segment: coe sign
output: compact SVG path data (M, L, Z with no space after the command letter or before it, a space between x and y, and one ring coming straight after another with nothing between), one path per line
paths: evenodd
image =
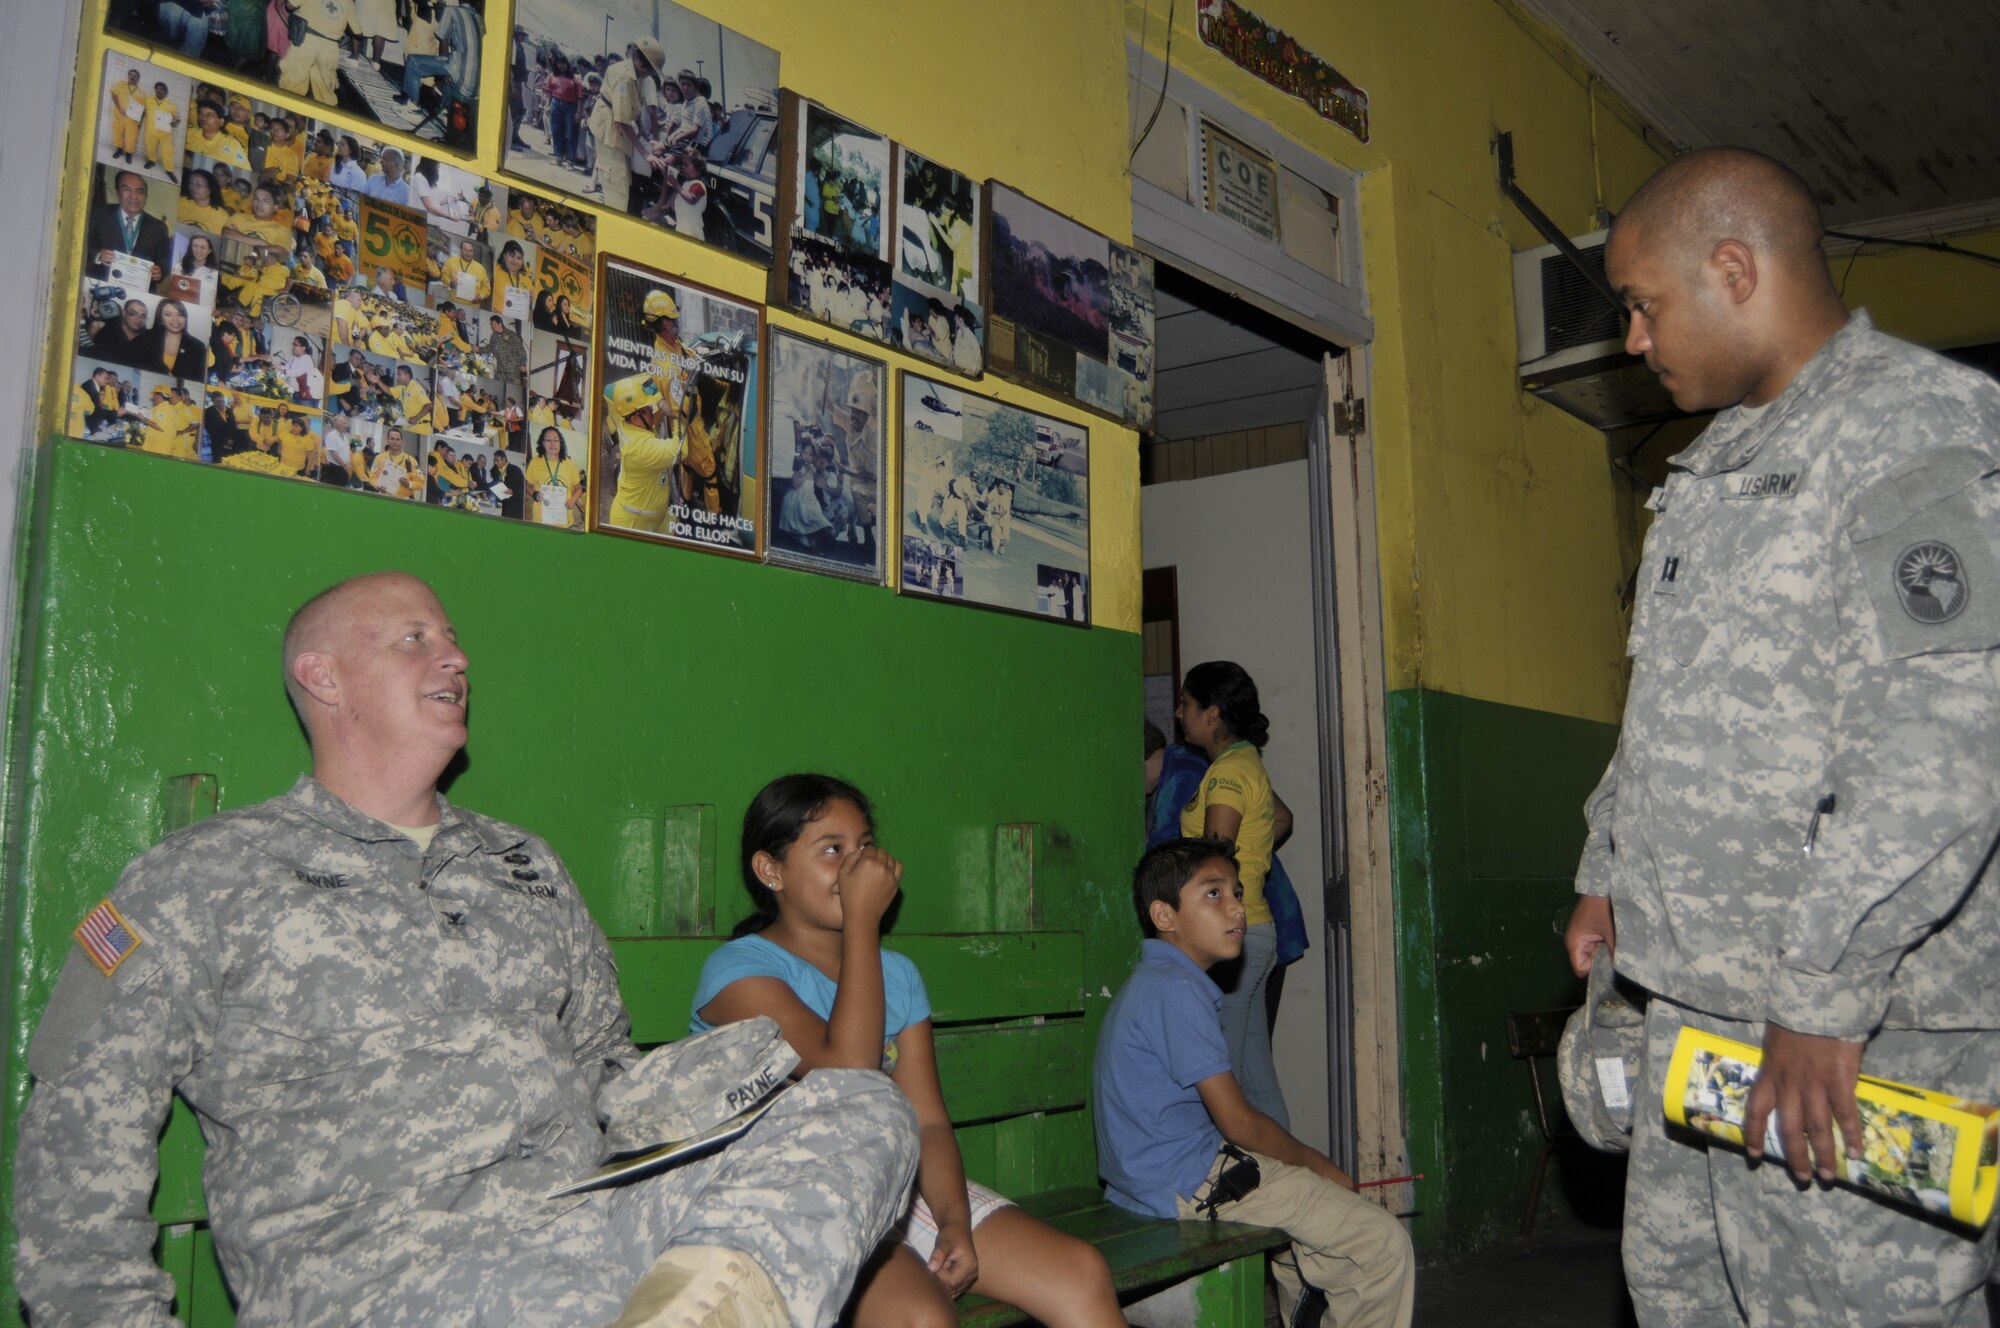
M1274 160L1203 120L1201 124L1204 152L1207 210L1267 242L1279 239L1278 177Z

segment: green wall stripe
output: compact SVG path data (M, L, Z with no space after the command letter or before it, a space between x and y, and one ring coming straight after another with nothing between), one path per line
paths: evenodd
M1584 833L1581 807L1616 746L1616 726L1412 688L1387 697L1386 729L1403 1041L1403 1083L1413 1171L1422 1173L1414 1238L1428 1250L1472 1249L1515 1229L1540 1141L1527 1070L1507 1054L1505 1013L1573 1004L1581 986L1569 972L1559 943L1573 897L1572 876Z
M25 797L14 825L19 867L8 885L15 908L0 1185L12 1175L13 1122L26 1095L25 1046L80 914L110 889L124 863L161 833L164 780L192 771L217 774L224 808L283 792L306 762L305 745L282 693L277 649L285 617L310 594L347 575L400 566L435 584L471 657L473 739L449 790L454 800L535 829L562 853L594 910L610 910L624 880L661 859L642 832L674 807L715 807L715 918L723 928L748 909L734 862L741 812L762 782L789 769L826 769L854 780L877 800L881 841L907 865L896 925L910 931L1011 930L1026 926L1019 832L1010 832L1007 872L994 871L997 826L1035 822L1032 908L1039 927L1083 932L1085 1005L1092 1031L1139 948L1127 885L1141 843L1140 638L898 597L886 589L603 536L578 536L77 444L57 443L31 604L41 611L21 656L35 671L14 767ZM1094 1168L1066 1134L1050 1158L1050 1185L1094 1185ZM0 1270L11 1288L12 1219L0 1233Z

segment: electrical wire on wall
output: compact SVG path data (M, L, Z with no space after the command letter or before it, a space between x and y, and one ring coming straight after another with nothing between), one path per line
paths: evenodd
M1825 235L1830 238L1854 242L1856 247L1843 270L1839 291L1844 299L1848 279L1851 275L1854 262L1868 246L1877 245L1924 250L1969 259L2000 268L2000 257L1938 241L1927 241L1865 235L1837 230L1826 230Z
M1128 170L1138 151L1156 124L1166 99L1167 83L1171 74L1174 33L1174 22L1177 0L1169 0L1169 12L1167 18L1164 64L1158 98L1146 123L1133 143L1128 159ZM1142 53L1150 18L1150 0L1147 1L1142 22L1141 45Z

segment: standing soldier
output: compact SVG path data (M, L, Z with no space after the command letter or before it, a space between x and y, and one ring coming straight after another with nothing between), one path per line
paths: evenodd
M1995 1238L1968 1236L1856 1191L1826 1185L1863 1144L1853 1091L1860 1071L1969 1098L2000 1101L2000 878L1992 860L2000 823L2000 384L1877 331L1843 306L1823 260L1821 217L1803 181L1776 161L1741 149L1710 149L1683 155L1643 185L1613 226L1606 271L1631 313L1627 349L1643 355L1682 410L1720 412L1654 496L1630 641L1632 676L1618 750L1586 809L1589 828L1566 945L1579 973L1600 945L1612 947L1618 973L1650 992L1628 1177L1624 1245L1627 1279L1642 1324L1981 1322ZM1685 1026L1763 1046L1744 1131L1754 1160L1782 1141L1782 1167L1691 1145L1664 1132L1667 1055Z

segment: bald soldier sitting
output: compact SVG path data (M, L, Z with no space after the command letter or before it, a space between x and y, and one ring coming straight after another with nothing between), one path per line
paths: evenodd
M467 657L438 598L416 577L387 572L339 584L302 607L283 635L284 681L312 746L312 772L284 796L180 830L131 864L113 894L85 919L29 1053L37 1083L21 1124L16 1173L17 1285L38 1326L170 1324L171 1280L150 1259L157 1136L176 1090L195 1108L208 1145L204 1180L216 1247L246 1328L313 1325L825 1325L835 1319L863 1259L886 1231L915 1169L915 1124L904 1097L879 1073L817 1070L727 1150L647 1180L575 1198L543 1198L604 1161L606 1098L638 1061L607 945L555 853L526 832L450 805L435 784L467 738Z
M1983 1324L1995 1232L1967 1233L1831 1182L1862 1151L1854 1092L1858 1072L2000 1102L2000 671L2000 383L1874 330L1866 313L1846 310L1827 272L1819 213L1803 181L1779 163L1750 151L1713 148L1679 157L1642 186L1616 220L1606 250L1607 275L1630 311L1628 350L1643 355L1682 410L1719 412L1653 496L1629 646L1633 667L1616 755L1585 810L1589 826L1567 945L1579 974L1609 945L1619 974L1650 992L1634 1114L1623 1245L1628 1283L1641 1324ZM1669 1054L1684 1026L1762 1046L1744 1130L1762 1164L1667 1133L1661 1110Z

